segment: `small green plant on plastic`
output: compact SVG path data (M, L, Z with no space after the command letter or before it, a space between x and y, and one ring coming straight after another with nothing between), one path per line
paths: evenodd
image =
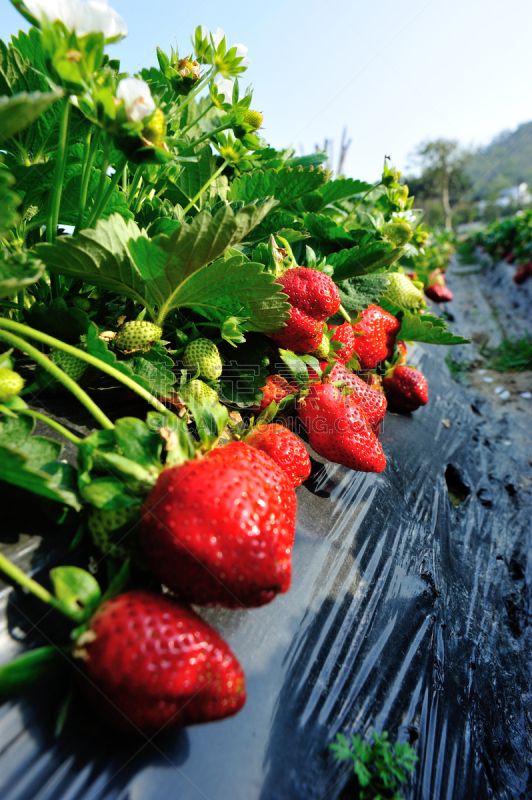
M359 734L353 736L350 744L344 734L336 734L336 741L328 746L339 760L344 761L352 760L354 772L357 780L360 800L402 800L398 788L408 780L408 774L415 769L415 764L418 759L413 748L407 743L396 742L393 747L388 740L388 734L385 730L379 735L374 731L372 735L373 739L371 743L365 742Z

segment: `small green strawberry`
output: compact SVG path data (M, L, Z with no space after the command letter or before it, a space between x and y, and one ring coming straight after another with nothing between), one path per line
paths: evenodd
M166 130L166 125L164 112L159 107L154 113L151 119L145 127L142 132L143 137L153 144L155 146L160 146L163 140Z
M88 513L87 526L96 547L105 555L110 555L115 558L123 560L131 557L136 560L140 554L140 547L136 525L141 504L124 508L105 510L91 506Z
M418 289L406 275L399 273L392 273L387 276L390 282L386 294L384 295L385 299L401 308L409 310L414 310L424 306L425 304L422 292Z
M66 375L76 382L79 382L85 374L88 366L86 362L72 355L61 350L56 349L51 351L50 356L50 360L57 366L61 368ZM58 391L65 391L65 388L61 382L56 380L44 367L37 366L35 373L35 379L42 389L55 392Z
M263 121L263 116L260 112L249 109L244 117L243 122L248 125L252 126L254 130L258 130L261 126Z
M402 247L409 242L413 234L413 230L407 222L400 220L401 221L391 222L385 224L382 231L384 236L397 247Z
M19 374L12 370L7 368L0 368L0 403L4 403L19 395L24 385L24 380Z
M199 338L189 343L185 349L183 356L183 362L186 367L199 370L200 375L208 380L215 380L219 378L222 372L223 367L221 358L217 347L211 340L204 338Z
M140 351L146 352L151 348L155 341L159 340L162 335L162 329L157 325L151 322L142 320L126 321L121 327L118 334L114 340L115 346L120 350L126 353Z
M184 401L188 402L191 398L202 405L210 405L218 402L219 400L217 392L202 381L195 378L180 389L180 394Z
M321 360L327 359L330 351L330 342L329 338L325 335L323 335L321 342L318 348L314 351L312 355Z
M72 301L73 306L78 309L84 312L90 311L91 306L90 299L83 297L75 297Z

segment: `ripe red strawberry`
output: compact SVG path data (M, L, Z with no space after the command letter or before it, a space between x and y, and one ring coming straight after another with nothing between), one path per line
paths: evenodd
M320 346L323 333L323 323L310 317L295 307L292 307L290 311L290 318L282 332L278 334L272 334L271 337L278 346L285 349L291 350L297 353L310 353L316 350Z
M344 345L343 349L334 351L335 357L346 364L352 357L355 350L355 337L351 323L346 322L337 327L330 325L328 325L329 330L334 330L335 332L331 340L334 341L340 342Z
M372 369L391 355L396 336L400 330L401 324L393 315L378 306L370 305L362 313L362 321L353 326L354 332L361 332L365 335L355 337L355 351L359 358L361 370Z
M329 384L318 384L316 390L311 392L309 404L298 409L299 416L307 430L310 442L314 449L331 460L360 471L383 471L385 464L384 455L376 439L380 426L379 422L371 424L362 408L357 402L355 394L346 394L343 387L338 388ZM327 393L323 392L322 386L332 387ZM306 397L301 406L306 402Z
M311 446L320 454L333 462L338 463L355 470L366 472L380 472L385 468L386 462L382 449L363 411L349 396L345 396L340 389L331 384L313 384L305 398L299 404L298 415L307 432Z
M245 440L247 444L267 454L280 467L285 471L294 487L299 486L310 475L311 463L306 449L300 438L282 425L273 423L266 425L260 425L252 430Z
M299 390L299 386L296 381L289 382L280 375L269 375L266 379L266 386L262 388L263 394L263 398L260 404L259 410L261 411L268 407L272 401L279 403L283 398L291 394L296 394Z
M341 301L337 288L331 278L318 270L302 267L296 267L286 271L277 281L283 288L292 307L290 312L291 317L282 333L272 334L272 338L278 346L301 353L311 353L320 347L323 331L323 322L338 311Z
M379 426L384 419L387 406L387 401L382 391L377 391L359 377L353 373L341 363L337 363L324 381L330 383L341 381L351 389L353 390L349 398L360 407L371 426ZM323 364L323 368L327 365Z
M201 605L219 605L227 607L259 606L271 601L278 592L287 592L291 579L291 550L294 540L296 505L295 492L286 473L267 455L242 442L232 442L209 452L206 456L163 471L148 496L141 512L141 543L157 577L184 600Z
M437 284L430 284L425 287L425 295L430 299L436 302L448 302L453 300L453 295L451 291L444 284L444 286Z
M532 261L522 265L518 265L516 272L513 277L513 281L517 284L522 284L532 273Z
M91 618L88 629L78 640L75 654L84 660L80 681L81 688L104 719L119 728L131 731L136 729L146 734L154 733L163 728L214 721L234 714L246 703L245 677L241 667L227 644L212 627L188 607L168 597L145 591L130 591L105 602Z
M428 385L426 379L421 372L410 367L402 366L397 366L384 379L383 384L388 402L388 407L390 411L409 412L414 411L428 402Z

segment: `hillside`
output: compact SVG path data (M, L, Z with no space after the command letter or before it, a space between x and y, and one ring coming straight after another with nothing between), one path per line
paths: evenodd
M522 123L514 132L505 131L501 133L487 146L479 150L468 165L466 170L474 185L473 192L474 196L480 196L484 197L505 187L514 186L523 181L532 186L532 122Z

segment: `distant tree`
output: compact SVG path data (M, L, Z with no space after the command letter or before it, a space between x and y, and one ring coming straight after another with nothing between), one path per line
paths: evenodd
M421 170L421 176L417 178L408 178L407 180L411 194L415 194L421 198L429 200L439 196L442 204L446 231L452 231L452 211L451 200L455 198L458 203L461 197L471 184L465 170L466 165L472 157L472 153L461 147L458 141L441 138L436 140L422 143L415 150L413 157Z

